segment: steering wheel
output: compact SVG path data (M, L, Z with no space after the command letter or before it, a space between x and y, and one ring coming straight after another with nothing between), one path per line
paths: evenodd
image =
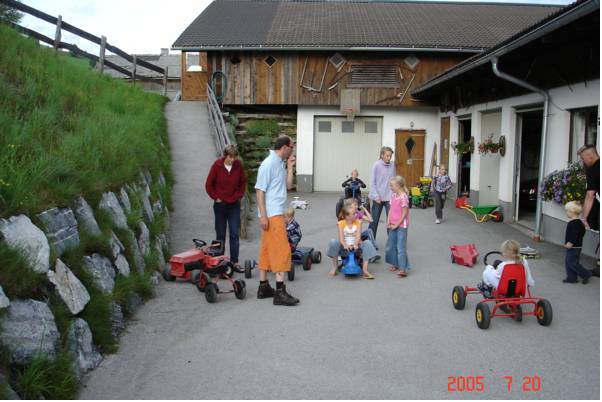
M201 248L207 245L207 243L205 241L198 239L195 238L192 240L196 247Z
M502 253L498 251L491 251L487 253L486 253L483 259L483 263L486 265L489 265L487 261L488 257L491 255L497 254L498 255L502 255Z

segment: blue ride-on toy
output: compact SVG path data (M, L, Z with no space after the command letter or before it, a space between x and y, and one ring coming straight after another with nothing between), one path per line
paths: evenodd
M346 255L342 257L342 263L341 267L340 272L346 276L358 276L362 274L362 267L361 269L362 258L360 252L356 257L356 252L346 252Z
M291 252L291 268L288 274L288 278L290 281L294 281L295 275L295 265L301 265L303 269L307 271L311 269L313 263L320 263L322 258L321 252L311 247L298 247Z

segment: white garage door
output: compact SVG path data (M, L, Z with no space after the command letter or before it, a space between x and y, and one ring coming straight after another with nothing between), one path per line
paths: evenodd
M314 191L330 191L343 192L341 184L350 174L353 169L358 169L359 177L369 186L372 167L374 162L378 159L382 141L382 117L356 117L353 121L347 120L343 117L315 117L314 128Z

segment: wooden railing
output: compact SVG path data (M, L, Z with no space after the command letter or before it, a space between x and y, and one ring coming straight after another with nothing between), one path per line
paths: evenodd
M137 74L136 67L140 66L156 72L162 75L163 91L163 95L166 95L167 87L168 69L156 65L141 59L137 59L136 55L131 55L119 48L107 42L107 38L104 36L99 37L89 33L62 20L62 16L55 17L20 2L12 0L0 0L0 3L27 14L34 16L56 26L56 30L54 39L48 37L40 33L15 23L9 23L10 26L26 35L53 46L55 50L62 49L66 49L79 56L87 58L97 63L99 71L103 73L105 65L123 74L128 77L134 82L137 80L150 81L156 81L158 78ZM96 44L100 46L99 55L95 55L78 48L75 44L66 43L61 41L61 34L63 30ZM105 51L111 52L126 60L132 64L132 69L131 71L110 61L105 58Z
M234 138L230 138L226 126L220 107L214 92L210 85L207 85L207 103L210 129L215 139L216 143L217 155L221 156L225 147L230 144L233 144ZM247 224L250 211L250 202L247 190L245 188L245 194L241 201L241 214L240 237L243 238L247 238Z

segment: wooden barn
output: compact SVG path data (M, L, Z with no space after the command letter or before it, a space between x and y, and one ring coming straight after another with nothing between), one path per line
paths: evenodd
M215 0L198 16L173 44L172 49L182 51L181 100L206 100L206 86L211 85L225 107L251 110L260 106L296 113L297 147L297 185L299 191L340 191L340 184L353 168L368 182L372 163L377 159L381 146L389 146L395 150L396 169L412 183L429 171L432 163L449 160L449 129L440 118L438 105L414 98L411 92L429 80L467 59L486 50L557 11L558 7L537 5L452 2L387 1L259 0ZM199 64L190 64L191 56Z

